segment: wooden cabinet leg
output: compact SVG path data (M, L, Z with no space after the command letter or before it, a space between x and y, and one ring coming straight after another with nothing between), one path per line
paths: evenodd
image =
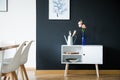
M69 65L70 64L66 64L65 69L64 76L67 76Z
M98 64L95 64L96 70L96 74L99 79L99 73Z

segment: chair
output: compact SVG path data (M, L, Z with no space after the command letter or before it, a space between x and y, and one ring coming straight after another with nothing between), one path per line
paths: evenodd
M20 58L21 54L21 53L23 49L24 45L26 42L26 41L22 43L19 47L11 61L10 60L8 64L3 63L2 66L1 76L4 76L4 80L8 77L9 78L12 80L18 80L17 76L15 72L19 67L20 65L20 60L21 56Z
M24 76L25 76L26 80L29 80L28 77L24 64L26 63L28 59L28 55L30 47L33 41L32 39L31 42L30 40L24 49L21 55L20 65L21 73L23 80L24 80ZM23 74L24 72L24 75Z

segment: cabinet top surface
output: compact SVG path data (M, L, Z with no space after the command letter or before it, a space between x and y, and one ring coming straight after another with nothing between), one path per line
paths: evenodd
M104 46L102 45L61 45L64 46Z

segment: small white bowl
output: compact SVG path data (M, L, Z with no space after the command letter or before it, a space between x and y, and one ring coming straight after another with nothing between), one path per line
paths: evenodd
M76 62L80 60L76 58L67 58L69 59L65 59L69 62Z

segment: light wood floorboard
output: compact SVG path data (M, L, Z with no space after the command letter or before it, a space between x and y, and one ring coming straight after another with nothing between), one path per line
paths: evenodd
M34 72L35 71L27 71L29 79L30 80L120 80L120 75L116 74L118 75L111 75L113 74L107 75L102 75L104 74L100 75L100 78L97 78L96 75L92 74L86 75L88 74L82 75L84 74L68 74L68 76L66 77L64 77L64 74L44 74L38 75L36 76ZM19 76L19 80L22 80L20 74Z

